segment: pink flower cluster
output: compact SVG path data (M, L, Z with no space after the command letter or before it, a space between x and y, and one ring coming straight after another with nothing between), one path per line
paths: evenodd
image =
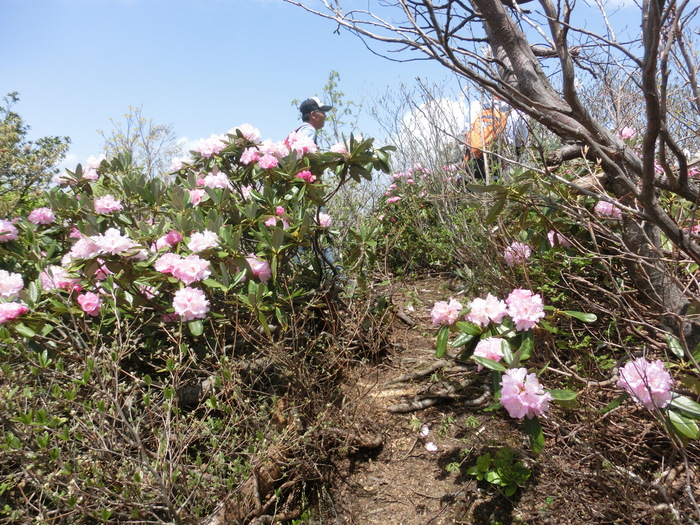
M314 175L309 171L305 170L298 173L297 173L296 177L301 179L308 183L314 183L316 179Z
M248 142L257 143L261 141L261 136L260 131L249 123L244 123L228 131L228 135L232 135L236 136L238 131Z
M507 265L511 267L525 263L530 257L532 252L530 246L517 240L505 249L504 254L504 258Z
M502 322L503 318L507 315L513 320L517 331L528 330L534 327L545 316L542 297L528 290L520 289L514 289L504 302L496 297L489 293L485 299L477 298L471 301L468 306L470 310L466 317L468 321L484 327L493 322L497 324Z
M4 242L17 239L19 233L17 229L11 221L0 219L0 242Z
M530 290L520 289L514 289L509 295L506 300L508 306L507 313L515 323L515 327L517 331L529 330L535 327L539 321L545 316L542 298L539 294L534 294Z
M594 212L599 216L605 218L615 220L622 220L622 211L612 203L605 201L599 201L594 208Z
M488 338L480 340L475 349L473 355L490 359L494 361L499 362L504 356L502 345L503 343L503 339L496 337L488 337ZM483 365L478 365L477 368L479 371L483 369Z
M79 279L71 276L63 267L55 265L51 265L41 272L40 279L44 290L62 289L68 291L80 292L82 288L81 288Z
M520 419L524 417L531 418L544 414L549 409L549 402L552 398L551 394L545 391L534 373L528 373L526 368L508 369L501 377L501 395L500 402L507 411L511 417Z
M550 245L553 248L559 246L566 248L571 247L571 243L566 237L559 233L554 230L550 230L547 235Z
M507 312L507 306L505 302L488 293L486 298L475 298L468 306L470 311L466 316L466 320L484 327L492 322L497 324L501 323Z
M123 207L120 201L116 199L111 195L104 195L104 196L95 198L94 203L94 208L96 213L103 214L109 214L120 211L124 208Z
M670 375L664 368L664 363L659 360L650 362L641 357L627 363L627 364L619 370L619 378L617 385L627 391L636 402L642 404L648 409L663 408L669 404L672 398L671 390L673 386L673 381Z
M5 298L15 298L24 285L23 279L21 275L17 273L11 273L4 270L0 270L0 297Z
M203 157L208 158L221 152L226 145L227 136L212 134L209 138L203 138L198 141L193 150L197 152Z
M217 173L210 173L204 177L202 181L202 185L209 188L216 189L231 188L231 184L228 177L226 173L219 172Z
M330 227L332 223L332 219L330 215L326 213L319 211L317 215L317 220L318 224L322 227Z
M312 138L304 134L293 131L286 137L285 143L290 151L294 151L300 157L306 154L312 154L317 153L318 149Z
M179 316L182 321L189 321L204 318L209 310L209 303L203 291L194 288L186 287L175 292L172 303L175 313Z
M87 292L82 294L77 297L77 301L85 313L92 316L96 316L99 315L102 302L102 298L99 294L91 292Z
M253 275L266 285L272 276L271 268L268 262L258 257L254 254L250 253L246 260L250 268Z
M627 126L625 126L618 131L618 135L621 139L626 140L634 138L636 136L637 132L634 128Z
M31 211L27 218L29 222L39 225L39 224L44 225L53 223L55 220L55 216L53 212L50 208L45 207L41 207L35 209Z
M156 251L165 248L169 248L175 246L183 240L183 236L178 232L173 230L168 233L164 235L157 239L153 247Z
M28 307L20 303L14 302L8 303L0 303L0 324L4 324L6 322L13 321L15 320L29 311Z
M204 230L206 231L193 233L190 237L190 240L186 247L192 252L197 253L202 252L217 247L219 244L219 239L217 234L208 230Z
M445 326L449 326L453 324L458 320L460 312L463 308L462 304L458 301L451 298L449 302L442 301L436 302L430 313L432 321L434 326L442 325Z
M172 275L187 285L197 281L201 281L208 278L211 274L210 265L209 261L203 259L196 255L190 255L184 258L178 254L170 253L165 253L155 261L154 268L159 272Z

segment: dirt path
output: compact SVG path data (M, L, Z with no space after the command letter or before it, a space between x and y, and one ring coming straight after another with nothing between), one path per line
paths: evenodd
M460 417L451 401L442 401L426 409L402 413L391 413L390 408L441 387L446 382L462 380L465 371L439 369L413 380L396 381L407 374L416 373L424 374L436 361L429 311L435 300L443 299L445 292L433 283L425 282L414 285L408 299L405 295L395 307L406 316L395 321L394 330L395 349L377 366L364 367L346 385L346 398L353 401L354 418L358 425L371 421L384 438L384 446L376 453L352 455L338 465L338 482L334 496L337 523L379 525L397 524L410 525L443 525L459 523L457 515L464 514L468 488L474 483L446 471L447 464L460 460L460 453L465 447L466 435L457 435L455 421ZM484 432L476 420L470 421L472 437ZM405 321L413 321L416 325L411 326ZM481 393L477 387L475 398Z

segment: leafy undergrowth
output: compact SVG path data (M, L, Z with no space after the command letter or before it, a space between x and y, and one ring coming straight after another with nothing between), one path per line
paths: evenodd
M442 277L406 283L393 297L396 310L401 314L393 324L392 348L380 362L369 362L353 371L344 382L346 420L359 431L376 433L384 439L381 449L350 447L347 454L334 455L327 480L328 492L320 489L308 493L318 504L309 521L315 523L433 525L459 524L562 523L691 523L699 517L696 502L700 497L697 463L700 453L697 442L689 442L686 461L676 451L667 433L643 407L627 402L601 414L600 410L621 394L613 379L615 357L601 350L587 357L582 349L573 349L566 364L553 362L548 339L537 333L531 364L538 369L549 363L547 378L550 388L573 388L579 392L578 403L570 408L553 406L541 420L546 440L543 452L536 456L531 449L521 420L511 419L503 409L490 410L491 399L478 406L470 406L490 380L489 371L476 371L476 365L451 362L424 377L396 382L397 377L423 370L435 363L435 333L429 313L433 303L455 293ZM445 385L464 383L466 378L472 379L460 392L428 408L404 413L390 413L391 406L445 389ZM588 385L574 378L585 373L590 373ZM478 464L486 474L478 477ZM483 459L487 453L492 459L490 464ZM515 481L508 489L508 475Z

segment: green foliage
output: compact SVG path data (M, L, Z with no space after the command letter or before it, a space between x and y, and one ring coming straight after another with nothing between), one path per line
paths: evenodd
M388 150L374 147L372 139L348 140L345 153L278 152L276 167L241 162L244 151L264 147L238 132L227 136L212 155L196 153L169 181L150 177L124 153L100 164L97 181L80 165L43 196L57 218L49 224L35 224L22 217L16 223L17 239L0 241L0 269L21 275L23 285L17 296L0 300L25 305L29 311L0 323L0 363L5 380L0 385L3 420L8 422L0 445L1 499L8 504L0 516L17 521L31 521L40 508L44 519L76 523L122 519L141 521L193 521L209 514L221 500L245 482L262 458L279 456L279 443L293 447L301 440L302 424L314 426L318 407L325 409L336 391L333 382L339 358L331 350L332 334L348 321L348 312L338 317L333 287L325 284L329 271L320 254L333 233L318 221L318 210L327 198L324 176L331 172L338 182L371 178L375 170L388 170ZM184 259L197 256L208 270L189 281L158 265L166 254ZM175 305L176 295L186 289L200 291L207 307L183 314ZM217 244L196 249L196 234L213 233ZM95 199L110 196L120 204L111 211L100 210ZM80 302L91 292L102 304L92 312ZM219 175L222 187L204 186L199 179ZM162 238L171 231L182 235L182 241L163 245ZM309 183L296 175L309 170L317 180ZM22 472L34 473L29 481Z
M503 492L506 497L512 497L518 489L524 487L531 474L531 470L523 465L516 453L509 448L503 448L496 452L493 457L488 452L478 457L475 464L467 469L466 473L475 477L479 482L483 480L499 488L503 488Z
M34 141L26 139L30 129L19 115L11 109L19 100L18 92L12 92L3 98L4 106L0 107L0 217L7 217L27 211L32 204L40 201L41 192L51 180L52 176L58 172L56 166L66 155L70 141L69 137L47 136Z

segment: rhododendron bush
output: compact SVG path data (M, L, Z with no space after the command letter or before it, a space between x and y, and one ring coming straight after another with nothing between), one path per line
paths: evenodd
M29 492L36 506L76 523L86 515L108 522L114 508L127 517L171 521L208 514L235 484L245 480L257 453L264 454L273 437L257 442L256 432L268 432L270 401L263 392L284 393L279 381L288 381L286 370L272 385L251 389L241 379L242 371L271 350L293 341L303 363L305 352L316 352L316 333L343 324L326 306L334 300L322 292L335 269L322 253L333 244L332 217L323 211L329 185L370 178L375 170L388 171L389 148L373 148L373 139L357 140L351 136L338 152L319 152L313 143L301 137L280 142L262 141L253 126L245 125L200 141L187 159L175 159L171 182L147 177L132 165L126 153L104 161L91 170L79 166L57 178L55 187L45 193L43 205L26 216L0 218L0 361L2 365L4 414L14 421L2 440L3 501L25 501L20 494ZM21 464L38 473L30 488L19 489ZM100 449L125 452L111 464L89 447L92 442ZM320 392L324 391L311 364L302 374ZM267 373L245 372L263 382L278 366L268 358ZM206 494L199 490L204 475L218 481ZM297 358L285 355L289 367ZM29 518L17 510L17 519Z

